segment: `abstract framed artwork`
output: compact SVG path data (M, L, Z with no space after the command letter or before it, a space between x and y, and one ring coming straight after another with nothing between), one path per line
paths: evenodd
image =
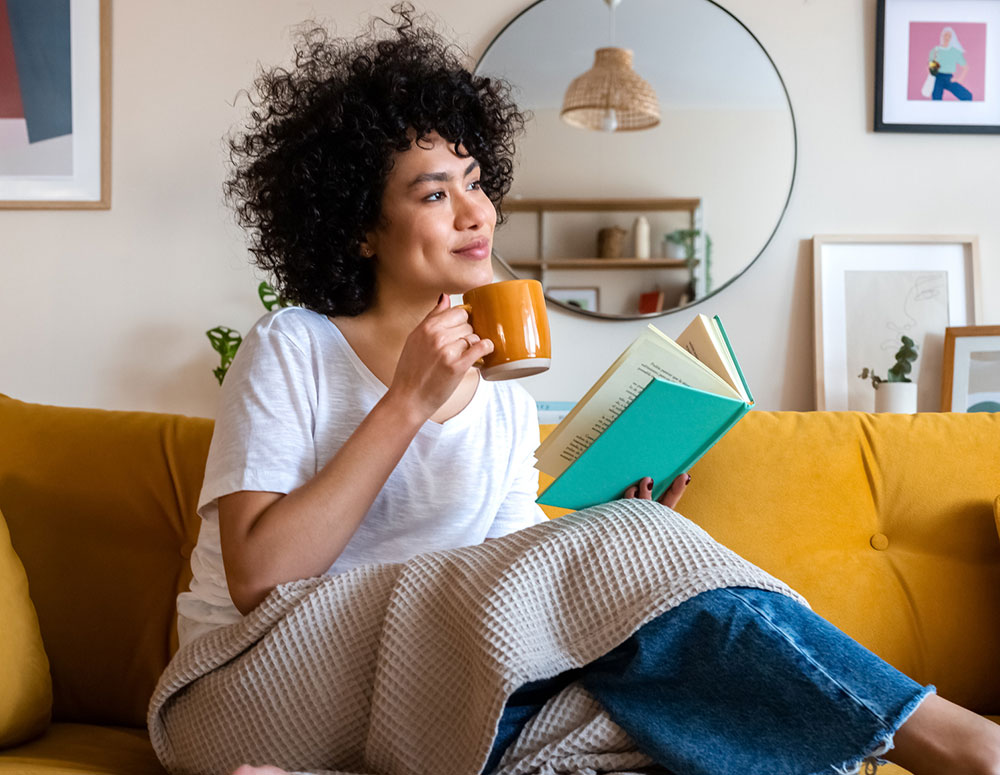
M945 333L941 410L945 412L1000 412L1000 325L948 327Z
M909 378L918 384L917 411L937 411L940 405L941 372L946 327L973 325L977 322L979 275L978 239L974 236L844 235L820 235L813 237L817 409L822 410L874 411L874 394L870 381L859 378L863 368L869 367L885 379L904 334L915 341L918 355Z
M599 287L582 287L578 288L562 287L548 287L544 294L550 299L572 307L588 311L599 311Z
M874 131L900 132L977 133L1000 133L1000 78L995 77L1000 65L1000 0L877 0Z
M110 0L0 0L0 208L108 209L110 205L110 133L111 35Z

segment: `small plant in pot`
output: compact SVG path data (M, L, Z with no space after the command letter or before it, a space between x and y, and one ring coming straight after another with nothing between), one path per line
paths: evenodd
M889 370L887 379L878 376L872 368L864 367L858 377L870 380L876 392L875 399L875 412L916 413L917 393L917 385L907 376L912 372L913 364L918 357L917 346L910 337L902 335L900 348L895 355L895 363Z
M703 233L698 229L678 229L665 235L666 254L667 258L683 259L688 272L688 282L678 303L683 305L695 300L697 295L696 269L698 262L696 255L696 239ZM709 235L705 233L704 256L704 289L706 293L711 290L712 277L710 273L711 267L712 241Z
M664 238L666 243L667 257L685 259L690 261L694 258L695 252L695 239L701 232L697 229L678 229L666 234Z

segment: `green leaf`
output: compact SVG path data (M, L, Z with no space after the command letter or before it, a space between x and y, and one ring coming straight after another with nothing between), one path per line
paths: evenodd
M918 356L915 343L912 339L902 334L901 339L902 345L895 354L896 362L889 371L889 381L894 382L912 382L905 376L912 371L912 362L916 360Z
M220 366L212 371L221 386L225 376L242 341L242 336L238 331L224 326L219 326L206 332L214 350L220 355Z
M258 294L261 301L265 308L270 311L280 307L287 307L291 305L279 296L272 286L265 282L261 282L258 287Z
M227 360L231 361L242 341L242 336L238 331L224 326L218 326L206 332L214 350L222 357L223 361Z

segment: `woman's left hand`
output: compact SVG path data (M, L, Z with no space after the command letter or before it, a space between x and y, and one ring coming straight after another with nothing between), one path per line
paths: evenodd
M658 500L658 502L671 508L675 508L691 480L690 474L681 473ZM650 500L653 487L653 480L649 477L643 477L637 484L630 486L622 496L627 499L636 498Z

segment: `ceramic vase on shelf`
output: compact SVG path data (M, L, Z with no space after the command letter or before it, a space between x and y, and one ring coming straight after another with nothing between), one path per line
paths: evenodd
M641 259L650 259L650 226L648 220L644 216L640 216L635 219L633 227L633 231L635 251L635 257Z
M875 390L875 413L896 413L911 414L917 412L917 382L892 382L884 381L879 383Z

